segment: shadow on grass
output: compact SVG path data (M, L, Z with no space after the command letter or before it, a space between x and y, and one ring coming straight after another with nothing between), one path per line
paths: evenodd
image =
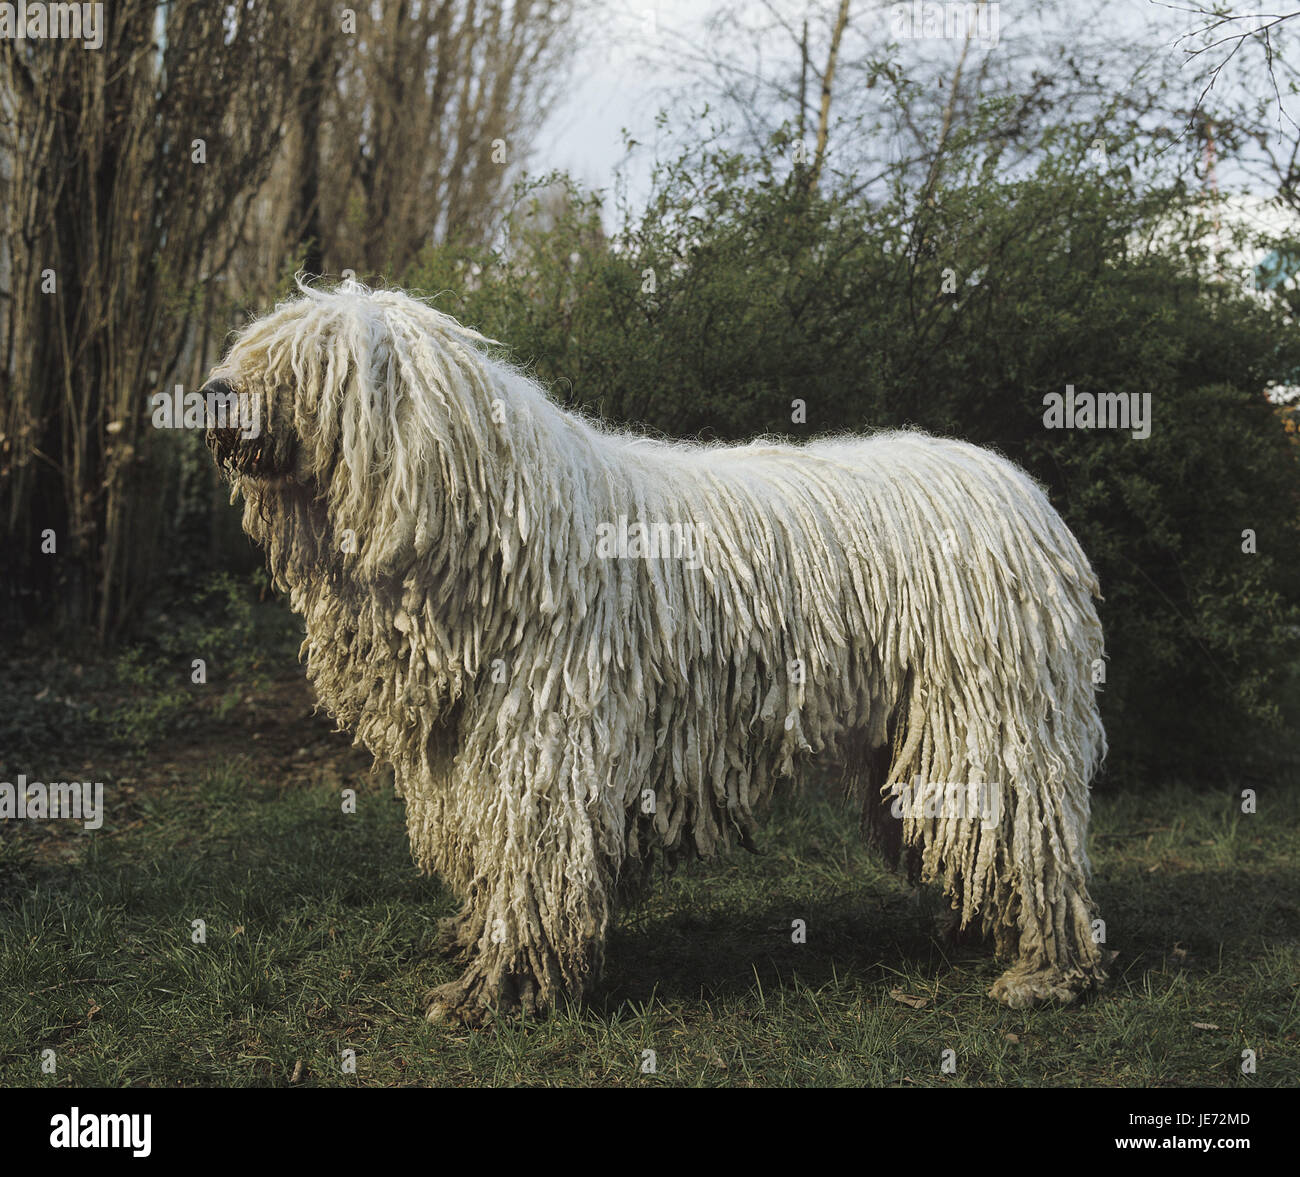
M731 880L716 887L724 893L684 911L679 905L681 894L663 896L670 911L641 910L611 936L607 954L606 980L592 1004L607 1015L625 1002L645 1002L653 995L665 1000L711 1000L751 993L756 983L768 992L797 982L814 988L834 980L851 980L860 985L889 987L902 974L935 982L955 966L993 960L978 944L954 946L936 932L948 922L938 895L931 891L909 896L899 882L891 895L888 881L847 894L812 895L802 886L763 887L761 897L726 894L737 887Z

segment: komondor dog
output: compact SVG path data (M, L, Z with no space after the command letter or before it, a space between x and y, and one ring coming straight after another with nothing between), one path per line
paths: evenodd
M262 406L261 431L215 428L208 439L244 506L243 527L267 552L274 579L305 619L308 674L325 708L396 775L414 858L456 890L464 905L443 929L465 972L427 996L427 1016L477 1023L491 1010L542 1010L586 992L598 978L619 885L638 879L656 852L670 859L751 844L756 817L781 782L797 783L814 757L843 765L867 829L895 862L944 888L961 928L974 923L1012 963L990 993L1013 1007L1070 998L1105 979L1086 851L1090 779L1106 748L1091 681L1103 648L1088 560L1035 481L993 452L911 431L839 437L799 446L762 441L736 447L666 442L614 431L559 408L531 378L489 354L490 341L413 297L347 284L331 292L307 289L243 331L204 391Z

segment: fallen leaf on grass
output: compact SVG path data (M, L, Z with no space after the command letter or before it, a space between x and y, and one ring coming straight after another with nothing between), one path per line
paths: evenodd
M905 994L901 989L895 988L890 991L891 998L914 1009L924 1009L928 1004L929 998Z

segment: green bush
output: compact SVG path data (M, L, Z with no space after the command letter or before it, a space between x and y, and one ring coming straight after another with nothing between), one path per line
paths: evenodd
M1039 476L1089 553L1101 576L1110 661L1102 703L1112 744L1111 772L1198 776L1273 762L1300 617L1300 464L1264 389L1300 367L1300 341L1286 308L1205 276L1203 210L1178 185L1143 189L1133 179L1140 161L1101 172L1086 164L1089 135L1061 136L1032 176L996 181L996 160L956 153L930 199L918 206L902 194L878 204L810 192L801 174L777 177L769 160L710 153L662 168L645 215L626 216L612 241L601 230L599 201L570 188L563 202L522 199L504 248L470 253L447 246L430 252L406 282L508 346L565 404L669 436L737 439L767 433L803 438L824 432L914 425L995 447ZM1043 397L1069 384L1082 391L1150 393L1154 426L1146 441L1116 431L1045 430ZM1254 530L1258 553L1243 553L1244 530Z

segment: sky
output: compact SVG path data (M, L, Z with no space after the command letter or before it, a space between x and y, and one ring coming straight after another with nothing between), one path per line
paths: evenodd
M722 7L724 0L593 0L594 16L582 23L577 54L564 94L539 134L529 169L534 174L554 170L566 170L588 188L608 189L621 162L626 168L633 198L644 192L658 135L654 123L657 111L671 105L684 77L673 68L674 46L699 44L708 16ZM1150 44L1157 51L1166 46L1173 57L1182 55L1174 43L1191 19L1182 9L1191 0L1079 0L1066 19L1086 19ZM1035 0L1000 0L998 21L1005 31L1019 21L1044 21L1044 7ZM875 21L886 34L891 5L880 0L852 0L851 21ZM1189 103L1198 93L1207 65L1205 59L1186 65ZM626 159L623 144L624 127L641 144L631 160ZM1239 12L1271 9L1243 0L1232 6ZM761 12L763 0L738 0ZM833 9L833 0L821 0L822 9ZM783 10L792 7L788 0L780 0ZM1243 68L1252 68L1244 58L1237 63Z
M650 161L649 152L639 152L628 162L623 145L624 127L640 143L652 148L657 138L654 125L656 112L670 102L673 82L654 62L678 36L700 35L706 14L719 6L716 0L596 0L600 14L590 33L580 37L571 83L543 129L531 171L566 170L586 188L607 188L619 163L628 163L634 183L644 184Z

